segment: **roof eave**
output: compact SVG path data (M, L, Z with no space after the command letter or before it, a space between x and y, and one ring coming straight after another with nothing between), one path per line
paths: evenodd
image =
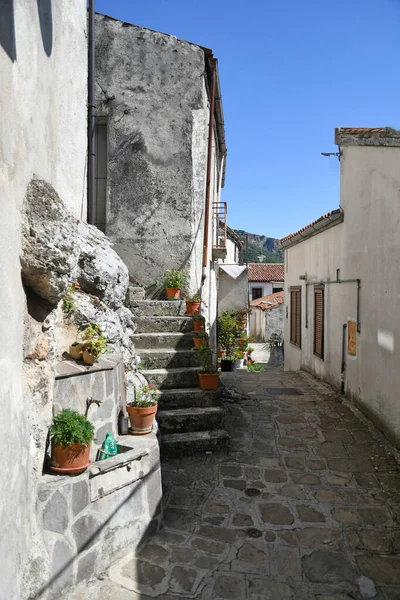
M289 239L284 241L280 241L278 247L281 249L285 249L295 245L332 227L343 222L344 218L344 211L341 209L337 209L325 218L310 226L306 229L297 233Z

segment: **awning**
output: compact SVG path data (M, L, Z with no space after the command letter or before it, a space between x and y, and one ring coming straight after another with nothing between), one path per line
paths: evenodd
M219 268L221 269L225 272L233 279L237 279L243 272L247 270L247 266L245 265L227 265L219 264Z

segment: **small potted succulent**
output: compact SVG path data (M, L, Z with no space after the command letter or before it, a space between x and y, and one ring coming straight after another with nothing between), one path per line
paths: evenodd
M197 351L201 362L202 370L198 373L201 390L216 390L218 386L219 374L215 364L212 349L209 343L209 338L206 333L201 339L200 345Z
M151 433L158 406L158 397L160 392L153 388L151 384L149 384L140 388L135 388L135 400L128 404L126 407L130 420L132 433L136 435L143 435Z
M196 332L200 332L205 331L205 317L199 314L198 310L193 316L193 331Z
M170 269L165 272L164 277L164 283L168 300L178 300L180 297L181 289L185 286L187 278L187 272L185 269L179 270L174 269Z
M85 330L82 336L85 341L85 345L82 356L85 363L89 365L93 365L101 355L107 351L106 339L99 324L90 323Z
M54 417L49 432L51 440L51 469L59 473L74 474L82 472L91 464L90 458L90 444L94 439L94 427L85 416L71 409L64 409Z
M199 312L201 304L201 298L199 294L194 295L186 297L186 315L191 316L192 316Z

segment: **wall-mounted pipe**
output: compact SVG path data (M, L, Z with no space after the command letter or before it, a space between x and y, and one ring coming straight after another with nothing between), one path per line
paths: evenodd
M88 57L88 147L87 190L87 219L88 223L94 224L95 220L95 174L96 164L95 141L95 5L95 0L89 0L89 9L88 22L89 34Z
M215 58L209 58L211 69L210 107L209 120L208 145L206 179L206 195L205 202L204 225L204 233L202 273L203 280L205 278L208 258L209 234L210 201L211 193L212 152L213 146L214 120L215 95L216 73L216 63Z
M352 283L357 283L357 332L359 333L361 332L360 313L360 297L361 279L336 279L338 280L324 281L308 281L306 284L305 305L306 315L306 319L305 328L308 328L308 297L307 288L308 286L323 285L335 284Z
M341 369L341 395L344 395L345 391L345 382L346 360L345 361L346 354L346 336L347 324L343 324L342 327L342 348Z

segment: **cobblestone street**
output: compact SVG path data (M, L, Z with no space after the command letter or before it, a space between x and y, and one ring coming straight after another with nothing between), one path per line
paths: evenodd
M209 454L166 461L163 465L165 491L163 530L150 539L138 557L128 555L113 566L104 577L76 590L67 597L74 600L145 600L155 597L165 600L195 598L201 600L342 600L359 599L400 600L400 483L397 453L374 427L327 386L306 374L284 373L281 369L267 368L264 373L242 371L223 374L222 381L234 393L225 401L226 425L231 437L231 452L223 454Z

